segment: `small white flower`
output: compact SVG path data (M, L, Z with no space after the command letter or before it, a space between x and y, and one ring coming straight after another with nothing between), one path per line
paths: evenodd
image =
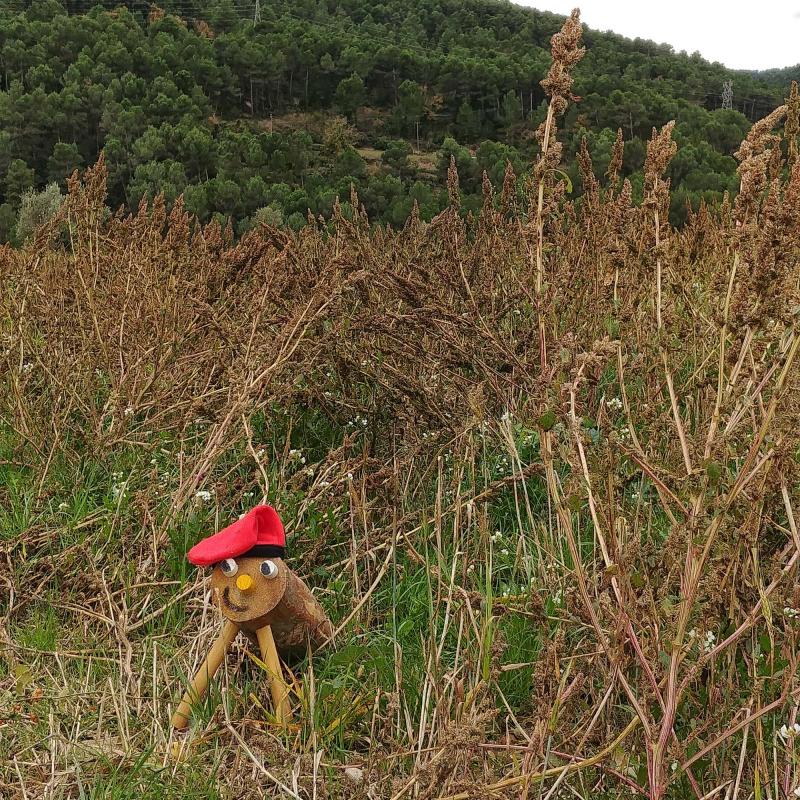
M553 596L553 600L556 605L561 605L563 598L563 593L561 589L560 589L555 592Z
M467 569L467 573L473 573L475 569L475 565L474 564L470 564Z
M623 403L621 399L617 397L616 397L606 400L606 404L609 408L617 410L621 409L623 407Z
M266 452L265 448L259 448L256 452L256 458L260 460L261 459L263 458Z
M59 512L60 511L64 511L68 509L70 505L66 502L61 502L58 507Z
M505 549L505 548L501 550L501 555L508 556L509 554L509 553L508 549Z
M704 638L703 647L705 652L710 652L713 648L716 641L716 635L711 631L707 631Z
M33 370L34 366L33 362L28 362L23 364L21 370L23 373L27 373Z
M502 422L506 422L510 421L512 415L510 411L506 410L507 411L504 411L500 418Z
M795 608L787 606L783 608L783 612L785 616L791 619L797 618L800 614L800 609Z
M207 490L198 490L195 495L196 498L202 502L206 502L210 501L212 497L212 493Z
M302 451L298 449L291 449L288 455L290 460L297 461L301 464L306 464L306 458L302 455Z
M785 742L794 739L800 735L800 724L794 723L789 726L785 724L780 727L779 734L780 738Z
M352 481L353 479L353 473L348 471L347 476L348 481Z
M123 413L125 417L129 417L133 415L134 414L134 410L132 406L129 406L125 408Z

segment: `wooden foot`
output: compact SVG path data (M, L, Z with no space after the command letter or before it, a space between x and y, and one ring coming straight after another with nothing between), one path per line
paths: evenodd
M191 713L191 704L203 697L207 690L209 683L221 665L226 653L239 631L239 627L235 622L227 621L220 636L213 644L204 663L202 664L172 717L171 723L174 729L183 729L187 727Z
M271 694L273 703L273 707L276 718L280 724L285 725L291 713L288 698L288 688L283 679L280 662L271 628L268 624L255 632L257 636L263 659L270 673Z

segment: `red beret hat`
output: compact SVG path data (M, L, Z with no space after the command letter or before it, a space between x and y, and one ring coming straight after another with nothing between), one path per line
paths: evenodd
M209 566L229 558L235 558L241 556L260 556L285 557L285 534L283 525L275 509L268 505L261 505L254 508L240 519L217 533L206 538L190 549L188 559L191 563L200 566Z

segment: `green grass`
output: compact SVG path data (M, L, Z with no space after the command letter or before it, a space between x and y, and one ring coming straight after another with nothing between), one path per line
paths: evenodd
M269 498L289 521L301 514L289 544L291 563L304 575L338 626L384 567L385 573L335 645L290 665L297 682L291 698L298 711L293 726L281 731L272 714L266 674L248 642L241 638L207 695L195 705L183 761L172 762L168 717L220 622L202 611L204 585L186 558L187 549L262 498L261 475L244 446L228 454L205 485L216 488L210 500L192 503L166 526L170 492L177 484L177 443L161 440L158 448L127 448L102 461L67 463L56 456L41 486L24 466L2 465L1 537L9 550L16 604L8 630L12 648L0 651L0 719L13 720L13 734L0 739L0 762L11 763L16 754L39 751L55 726L62 737L65 755L75 766L60 796L93 798L226 797L225 763L245 758L227 723L234 725L258 757L278 758L270 768L284 783L290 781L292 759L324 751L328 785L347 796L341 768L373 759L376 752L395 752L386 775L411 769L422 729L484 714L536 719L543 701L582 670L582 627L571 617L564 594L572 561L566 542L549 539L547 490L541 474L505 482L507 476L540 459L538 434L515 422L510 427L514 450L496 434L477 433L477 457L459 481L465 497L492 488L484 522L467 527L451 513L436 517L437 496L452 504L460 471L449 448L443 451L441 487L435 469L410 487L401 508L417 531L391 548L370 549L360 510L346 490L311 501L302 472L341 445L341 429L309 412L292 417L290 442L286 443L287 417L252 419L253 437L268 467ZM585 502L573 508L574 532L587 563L596 546ZM552 647L575 650L577 661L561 656L562 672L548 673ZM646 535L662 540L669 528L663 515L653 514ZM653 489L642 479L623 490L650 502ZM113 622L125 614L133 628L120 634ZM642 760L629 752L628 765L642 775ZM687 784L675 784L678 798L691 794ZM7 453L14 450L7 432L0 438ZM0 616L9 613L8 601L0 597ZM361 550L351 559L354 535ZM548 729L558 724L556 705ZM433 720L441 707L448 719ZM291 448L303 454L283 458Z
M400 544L373 595L333 646L293 666L299 689L293 700L302 711L293 733L283 734L274 726L263 669L245 654L250 645L241 640L231 668L241 661L239 673L213 682L210 693L196 706L190 734L196 742L190 759L174 770L163 765L168 708L179 696L192 668L187 649L196 634L202 589L176 601L183 587L197 577L185 554L194 543L261 498L256 472L246 449L228 455L219 470L238 491L230 506L217 497L191 506L164 529L161 524L168 507L169 490L176 485L175 444L162 440L157 448L126 448L105 460L68 463L56 456L41 487L25 467L4 464L0 536L12 548L13 582L25 597L25 609L15 612L10 634L15 648L0 655L0 668L17 692L0 700L0 715L8 714L10 701L43 695L33 719L24 717L0 750L5 759L46 735L45 721L52 713L68 728L77 712L82 728L100 725L111 735L124 738L120 755L81 760L82 736L69 741L79 763L70 782L76 796L90 798L150 798L180 791L182 797L216 797L214 770L224 750L225 725L220 703L225 703L230 720L246 720L287 747L298 744L304 753L314 743L341 764L368 750L378 719L392 712L390 739L430 710L430 704L453 674L486 678L494 628L506 642L503 660L522 665L498 674L501 695L519 714L527 711L534 693L531 664L538 653L540 623L522 612L535 568L532 532L526 529L525 565L519 562L517 545L496 549L491 571L482 556L484 541L466 542L469 565L447 516L436 530L429 514L418 539L425 564L409 556ZM353 606L354 577L346 563L352 537L333 508L308 501L294 476L303 468L297 457L284 463L281 455L290 447L301 451L308 465L316 463L341 442L341 429L315 415L293 419L291 443L282 441L285 419L253 418L252 431L270 466L270 495L288 521L302 506L303 522L297 527L292 557L337 624ZM520 533L514 492L504 488L490 506L491 524L514 542ZM510 472L508 456L494 445L486 448L477 475L482 487ZM463 580L468 590L484 597L483 608L475 608L478 632L453 624L465 601L454 589ZM153 617L122 638L108 621L121 614L124 609L138 620ZM490 595L509 595L501 621L489 624ZM537 444L530 431L517 431L522 459L535 457ZM544 497L541 478L533 477L526 487L534 506ZM417 502L434 503L435 476L417 491ZM374 579L374 565L359 564L361 591ZM312 552L323 541L326 547L315 563L304 563L303 551ZM72 695L89 700L91 711L77 710ZM153 517L142 527L141 502L145 501ZM13 439L4 432L3 452L13 452ZM157 561L153 561L152 536L158 536ZM475 491L465 476L461 489ZM36 581L34 597L25 592ZM123 708L124 719L112 719Z

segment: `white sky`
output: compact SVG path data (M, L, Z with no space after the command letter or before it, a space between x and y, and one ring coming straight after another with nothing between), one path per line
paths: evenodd
M765 69L791 66L800 63L800 0L761 0L745 2L737 0L513 0L520 4L566 15L576 6L580 8L582 21L591 28L611 31L632 38L638 37L672 45L676 51L698 52L709 61L718 61L733 69Z

